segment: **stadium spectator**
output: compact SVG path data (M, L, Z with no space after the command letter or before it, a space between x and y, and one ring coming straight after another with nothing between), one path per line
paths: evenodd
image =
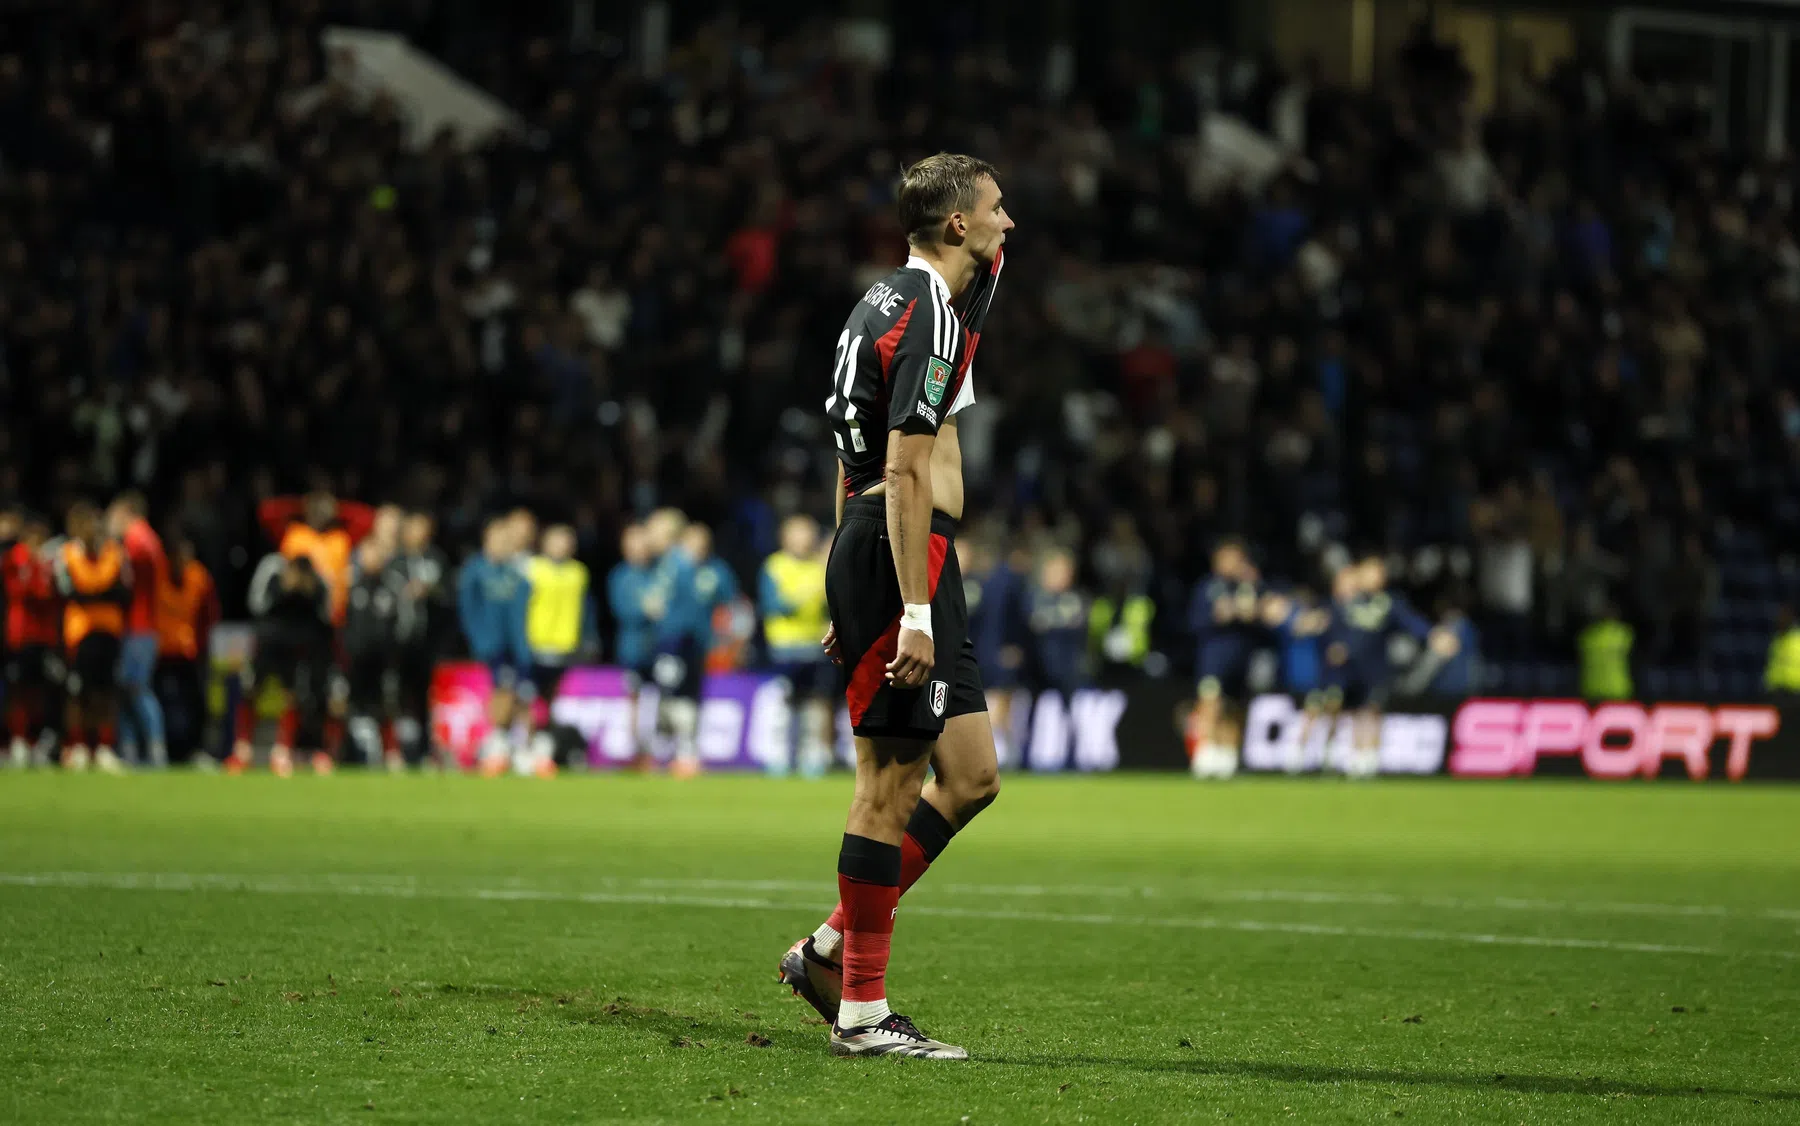
M1531 619L1536 571L1532 548L1526 533L1526 517L1523 494L1515 483L1508 483L1497 498L1477 501L1471 512L1470 524L1477 543L1477 574L1485 620L1483 631L1496 655L1510 660L1527 654L1531 641Z
M1657 662L1667 665L1700 665L1706 662L1706 626L1716 606L1719 582L1717 571L1699 535L1690 532L1682 538L1679 553L1663 568L1660 596L1656 602Z
M1765 687L1770 694L1785 699L1800 697L1800 625L1791 606L1784 605L1779 612L1776 635L1770 646L1764 681Z
M1123 514L1140 530L1163 645L1214 539L1241 534L1278 585L1314 576L1331 544L1468 555L1495 688L1573 690L1572 637L1598 593L1581 557L1636 559L1658 525L1678 566L1690 532L1718 572L1716 609L1672 606L1665 644L1652 588L1616 590L1659 661L1705 653L1730 691L1756 691L1771 614L1772 555L1800 547L1792 449L1800 434L1790 372L1800 291L1784 160L1695 141L1666 103L1684 91L1636 85L1577 56L1482 118L1454 52L1422 39L1368 91L1216 51L1135 58L1164 114L1147 130L1130 114L1094 109L1099 80L1044 84L1035 68L946 67L930 98L866 99L818 25L777 36L747 20L696 28L715 67L653 69L570 39L546 40L528 67L495 44L491 13L445 22L366 4L488 88L527 124L477 145L409 145L394 105L332 80L311 21L274 36L250 10L176 2L137 24L96 5L32 5L12 20L0 144L14 189L0 200L1 347L6 371L0 489L58 513L80 494L136 487L190 531L231 615L242 614L261 498L320 483L341 497L413 503L437 516L450 560L476 547L486 517L524 504L557 520L587 509L597 542L657 506L681 506L718 531L717 553L751 576L780 518L818 503L819 377L832 358L810 323L893 261L892 170L970 121L1043 234L1015 248L1017 293L983 353L983 410L965 425L969 523L991 521L1034 552L1053 540L1078 552L1084 588L1113 598L1092 553ZM1229 126L1277 153L1266 175L1227 175L1206 137ZM1471 500L1508 510L1508 481L1524 484L1523 513L1472 522ZM900 81L923 63L900 44L880 82ZM1395 583L1426 602L1418 576L1397 569Z
M158 652L156 683L172 759L179 762L200 762L203 754L216 766L216 759L208 755L206 681L209 662L211 631L221 618L219 598L210 572L195 556L194 543L179 530L168 539L168 580L164 583L157 610Z
M1591 701L1630 699L1634 689L1632 666L1635 631L1622 619L1614 605L1608 603L1603 606L1600 616L1583 630L1579 639L1581 695Z
M1098 591L1088 624L1099 676L1113 678L1141 668L1149 652L1155 609L1150 593L1153 580L1153 562L1134 518L1129 513L1114 514L1109 535L1093 547L1090 560Z

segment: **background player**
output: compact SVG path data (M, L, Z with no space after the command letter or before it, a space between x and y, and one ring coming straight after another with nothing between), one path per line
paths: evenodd
M121 748L127 761L162 768L169 765L163 713L153 685L159 647L157 612L163 588L168 580L168 565L162 541L146 519L146 504L143 495L132 490L118 497L106 511L107 532L126 550L132 573L132 593L118 679L120 692Z
M54 568L45 551L50 531L47 521L32 512L20 517L19 539L8 548L4 560L4 586L6 598L6 712L12 765L21 767L48 759L61 694L62 662L57 653L61 636L61 609Z
M1008 748L1013 729L1012 708L1027 675L1027 644L1030 640L1026 609L1030 553L1019 545L1003 551L986 542L963 537L957 542L970 618L970 638L983 681L998 760L1005 765L1023 761L1023 748Z
M400 769L404 764L395 741L393 717L397 693L396 674L398 645L414 609L404 590L404 575L391 565L391 551L398 546L398 517L393 521L394 536L372 534L356 546L342 640L346 663L348 745L360 755L364 765Z
M216 769L217 762L207 747L206 666L212 630L222 615L213 576L195 556L194 543L179 529L168 540L169 575L159 598L157 624L159 641L156 681L172 756L179 761L188 761L204 769Z
M83 770L89 764L91 739L93 765L106 772L118 772L123 766L113 749L118 713L117 675L131 594L132 573L124 546L107 537L100 510L82 501L72 506L67 519L68 539L55 555L57 589L64 602L63 641L69 659L67 723L63 764L66 769Z
M673 742L671 769L677 776L690 777L699 771L697 736L700 689L704 673L705 641L710 635L710 625L702 620L693 562L680 543L688 521L679 510L665 508L652 513L645 525L646 547L651 558L640 605L654 627L654 655L649 668L658 693L656 734Z
M703 669L711 665L716 652L722 653L721 645L730 635L730 610L738 596L738 583L734 572L714 550L714 539L711 529L698 522L689 522L681 533L680 546L692 567L696 617L695 632L701 655Z
M314 767L330 768L322 757L332 666L333 635L329 589L308 554L285 555L278 551L264 557L253 576L247 602L255 618L253 655L240 672L241 693L232 756L226 765L229 772L239 773L251 766L258 692L272 676L288 693L270 755L270 769L280 777L292 775L294 746L303 738L312 742Z
M1246 693L1249 666L1263 622L1263 592L1258 575L1241 540L1227 538L1215 546L1211 573L1196 589L1189 611L1189 625L1196 638L1197 699L1191 725L1197 745L1194 772L1205 775L1228 775L1235 770L1238 723L1237 707Z
M400 533L400 554L389 564L402 578L401 588L413 611L403 622L396 661L397 687L395 739L406 761L416 765L422 761L430 748L429 699L431 678L436 658L444 650L444 639L455 617L448 582L451 567L441 550L434 545L435 523L429 513L414 510L403 517Z
M819 543L818 524L809 515L789 515L780 528L780 548L765 560L759 583L759 604L768 661L787 679L790 686L790 754L802 775L817 776L828 766L832 736L832 705L836 684L836 670L817 645L828 624L825 584L825 561Z
M843 661L857 756L855 791L839 855L840 906L812 936L795 944L781 962L782 978L833 1022L829 1041L835 1054L968 1058L963 1049L928 1038L887 1004L885 974L899 897L944 849L952 835L994 800L998 787L995 752L978 668L967 635L967 608L952 542L963 505L961 453L953 415L974 401L972 360L1000 269L1008 219L991 165L966 156L939 153L908 168L899 189L898 210L913 253L904 266L871 286L852 312L839 339L827 409L844 475L836 494L840 525L826 572L832 629L826 639Z
M527 757L515 762L516 771L546 777L556 773L556 726L549 714L564 675L583 655L598 652L597 627L589 591L589 573L586 565L573 557L578 543L572 526L558 524L544 530L541 553L531 559L527 572L530 585L526 631L532 658L532 677L537 696L546 710L545 723L533 734Z
M648 534L643 525L634 523L624 527L620 539L621 559L607 575L607 600L615 625L614 662L628 670L633 702L632 729L634 736L645 728L637 714L645 682L650 676L654 650L654 622L647 611L646 603L651 563ZM636 757L638 769L646 769L652 760L647 748L640 743Z
M1335 684L1338 694L1335 705L1352 713L1351 747L1337 765L1348 775L1365 778L1378 770L1382 711L1391 693L1396 671L1389 655L1389 642L1395 632L1403 632L1423 643L1433 631L1430 622L1417 612L1403 596L1388 592L1385 561L1373 552L1359 562L1347 565L1334 580L1333 621L1326 634L1326 661L1329 683ZM1326 748L1329 764L1331 739Z
M513 731L522 706L528 706L530 654L524 628L530 587L518 560L515 539L522 526L510 516L491 520L484 529L482 551L465 562L458 582L458 607L463 629L473 659L486 665L491 675L490 730L480 750L480 768L490 776L505 771L513 749L523 743L524 731Z

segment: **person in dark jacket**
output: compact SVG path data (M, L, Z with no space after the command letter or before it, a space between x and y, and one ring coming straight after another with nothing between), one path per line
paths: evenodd
M450 566L442 551L434 545L435 527L431 514L416 510L402 518L399 553L388 563L412 612L403 620L396 658L395 740L405 761L415 765L422 762L431 748L429 713L431 681L436 664L446 651L456 620Z
M269 677L275 678L288 694L270 756L270 770L281 776L292 775L295 740L303 738L314 748L310 759L315 770L328 773L333 761L323 749L332 669L331 599L329 589L309 558L301 553L290 557L275 551L262 560L252 578L248 603L255 619L254 650L240 673L241 696L237 712L234 748L226 769L237 774L252 765L256 696Z
M1030 662L1037 689L1059 691L1066 699L1086 683L1085 655L1088 635L1088 612L1086 600L1074 586L1075 566L1073 558L1068 552L1059 550L1048 555L1040 566L1036 580L1027 595L1027 619L1032 641Z
M402 637L410 631L415 607L405 594L403 574L392 566L388 546L373 535L359 543L354 558L343 636L347 667L349 745L370 767L384 762L391 770L404 766L395 741L394 715L397 692L397 671Z

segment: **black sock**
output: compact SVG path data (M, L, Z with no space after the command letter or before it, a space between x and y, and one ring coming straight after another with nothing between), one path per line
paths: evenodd
M929 802L921 798L916 805L905 830L918 844L927 863L933 863L947 846L956 832L955 827Z
M839 874L861 883L896 887L900 884L901 852L899 845L889 845L862 836L846 833L843 838L838 865Z

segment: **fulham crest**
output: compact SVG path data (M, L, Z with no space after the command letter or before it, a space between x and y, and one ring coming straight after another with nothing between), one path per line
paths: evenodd
M933 680L930 684L930 705L933 715L941 718L944 714L946 708L948 687L946 682Z

